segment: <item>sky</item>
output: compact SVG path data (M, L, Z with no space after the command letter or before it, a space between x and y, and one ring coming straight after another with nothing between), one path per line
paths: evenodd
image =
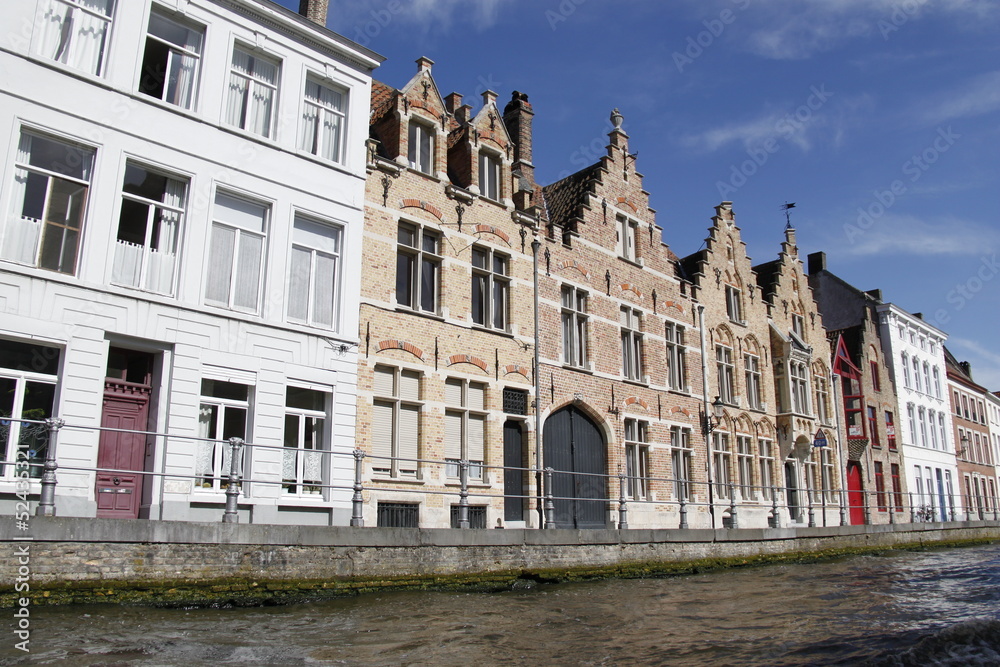
M534 109L534 161L538 182L548 184L593 163L605 152L611 110L618 108L665 240L680 257L700 249L716 204L731 201L754 264L775 259L784 234L784 202L797 204L790 212L802 256L823 250L831 271L862 290L881 288L884 299L924 318L950 335L946 345L958 359L971 361L974 379L991 390L1000 390L1000 159L1000 40L1000 2L993 0L373 0L331 0L328 27L388 58L373 76L398 89L414 75L418 57L430 57L441 93L459 92L478 109L484 89L497 91L501 109L515 89L528 94ZM281 4L297 10L299 0L281 0Z

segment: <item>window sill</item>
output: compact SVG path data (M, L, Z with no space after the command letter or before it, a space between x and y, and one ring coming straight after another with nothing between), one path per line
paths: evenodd
M480 324L472 323L471 328L474 330L501 336L513 339L515 337L513 333L507 330L497 329L485 326Z
M425 485L426 483L423 479L411 477L396 477L377 475L372 475L369 481L373 483L380 483L403 484L419 486Z
M632 379L623 377L622 382L632 385L644 387L648 388L650 385L649 379Z
M493 485L487 482L481 481L472 481L470 480L467 485L467 488L472 489L492 489ZM445 480L445 487L461 487L461 482L458 478L450 477Z
M727 321L731 324L745 328L748 326L746 321L744 320L735 320L731 318Z
M567 363L563 363L562 366L566 370L583 373L590 375L593 375L595 371L594 370L592 364L580 365L576 365Z
M445 317L437 313L414 309L409 307L396 304L395 311L402 314L412 315L442 322L446 321Z
M618 258L622 261L638 268L644 268L645 264L642 258L633 259L631 258L619 255Z

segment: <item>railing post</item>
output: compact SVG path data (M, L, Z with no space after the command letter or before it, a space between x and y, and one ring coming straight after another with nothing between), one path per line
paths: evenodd
M869 492L863 492L862 494L864 506L865 525L872 525L871 508L869 500Z
M847 506L848 498L846 490L842 489L839 495L840 511L840 525L844 526L848 525L847 510Z
M807 494L808 514L808 527L814 527L816 526L814 509L813 504L813 493L811 488L807 486L806 490Z
M544 507L545 525L545 529L551 529L556 527L554 519L554 506L552 490L552 482L553 468L547 466L544 470L545 478L545 503Z
M468 484L469 460L462 459L459 463L460 469L460 482L461 486L460 490L459 511L459 529L470 529L469 515Z
M950 519L953 523L955 520L955 504L953 495L949 493L948 500L950 507L949 506L950 514Z
M238 512L238 502L240 494L240 458L244 440L238 437L231 437L228 442L230 447L231 461L229 478L226 491L226 501L224 514L222 520L225 523L238 523L239 519Z
M56 475L57 466L56 449L59 430L65 425L64 420L57 418L47 418L44 423L48 433L48 439L42 477L39 503L36 509L36 516L56 516L55 499L55 491L57 482Z
M908 500L910 508L910 523L914 523L916 522L914 502L913 501L913 492L908 492Z
M779 528L781 524L778 509L778 498L776 486L771 486L772 506L772 515L769 521L769 527L774 528Z
M680 499L679 516L680 517L679 524L679 529L685 529L689 528L687 514L688 513L687 506L687 502L686 495L681 495Z
M352 504L352 517L350 521L350 526L360 527L364 527L363 510L363 460L366 455L364 451L356 448L353 452L354 458L354 478Z
M627 515L628 511L625 490L626 477L624 473L619 472L619 485L620 489L619 502L619 514L618 529L628 529L628 524Z
M732 482L728 482L728 488L730 500L730 529L738 529L738 519L734 488Z
M894 518L895 511L894 508L894 498L893 493L888 493L887 496L888 521L891 526L895 523Z

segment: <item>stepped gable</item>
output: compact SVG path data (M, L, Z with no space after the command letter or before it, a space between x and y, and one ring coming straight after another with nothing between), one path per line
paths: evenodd
M588 195L593 192L593 181L597 180L601 169L601 163L595 164L552 184L542 187L546 213L549 222L554 225L572 228L574 222L582 219L581 209L586 203Z

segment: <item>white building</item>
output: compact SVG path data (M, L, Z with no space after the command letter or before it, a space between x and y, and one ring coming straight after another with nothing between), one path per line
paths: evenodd
M0 139L4 162L0 181L0 348L1 415L19 418L61 417L67 425L58 433L57 515L220 520L229 470L227 438L245 439L241 522L343 524L349 522L354 440L360 258L371 72L382 61L378 55L277 4L260 0L20 0L5 5L6 34L0 41ZM3 459L13 462L20 446L36 463L44 459L46 439L35 425L5 422ZM15 465L0 466L0 505L13 503ZM95 430L101 426L165 434L170 437Z
M990 447L990 452L996 471L1000 470L1000 436L1000 396L992 392L986 392L986 410L991 442ZM997 488L1000 489L1000 473L997 473L996 478Z
M961 500L957 483L958 477L945 363L944 346L947 334L915 316L890 303L877 306L881 338L886 360L894 379L901 414L899 432L907 481L915 506L928 512L924 518L942 521L961 516Z

